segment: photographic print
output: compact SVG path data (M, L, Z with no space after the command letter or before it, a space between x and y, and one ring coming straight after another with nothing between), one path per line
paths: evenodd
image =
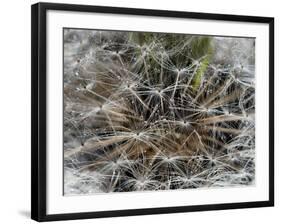
M222 187L242 187L255 184L255 38L219 36L203 36L192 34L157 33L80 29L63 28L64 59L63 89L64 101L64 195L71 195L120 192L170 190Z
M31 218L37 221L51 221L203 211L274 206L274 18L268 17L147 9L49 3L32 4L31 87Z

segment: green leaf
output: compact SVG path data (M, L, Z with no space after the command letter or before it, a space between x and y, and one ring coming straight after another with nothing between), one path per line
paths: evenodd
M191 45L192 53L192 57L197 60L198 59L203 58L203 60L199 62L201 63L197 69L192 81L192 86L194 91L197 91L201 84L202 78L207 69L213 54L213 48L211 44L211 38L209 37L198 37L193 40Z

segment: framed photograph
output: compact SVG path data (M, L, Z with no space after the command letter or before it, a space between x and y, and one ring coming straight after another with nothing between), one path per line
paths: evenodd
M274 18L143 9L44 3L32 4L32 213L32 220L45 221L152 214L274 206Z

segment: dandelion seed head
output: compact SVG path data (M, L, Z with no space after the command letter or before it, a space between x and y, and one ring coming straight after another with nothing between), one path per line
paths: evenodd
M222 187L231 186L249 185L254 182L255 158L255 79L254 40L246 38L212 37L174 34L147 33L64 29L64 97L65 101L64 118L64 151L65 169L68 173L65 178L66 193L73 194L153 190L182 189L218 186Z

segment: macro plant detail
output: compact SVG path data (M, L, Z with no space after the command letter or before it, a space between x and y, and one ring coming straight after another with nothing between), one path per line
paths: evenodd
M64 28L64 193L68 195L98 193L165 190L218 187L244 186L254 184L255 180L255 38L206 36L183 34L110 31L71 29Z

